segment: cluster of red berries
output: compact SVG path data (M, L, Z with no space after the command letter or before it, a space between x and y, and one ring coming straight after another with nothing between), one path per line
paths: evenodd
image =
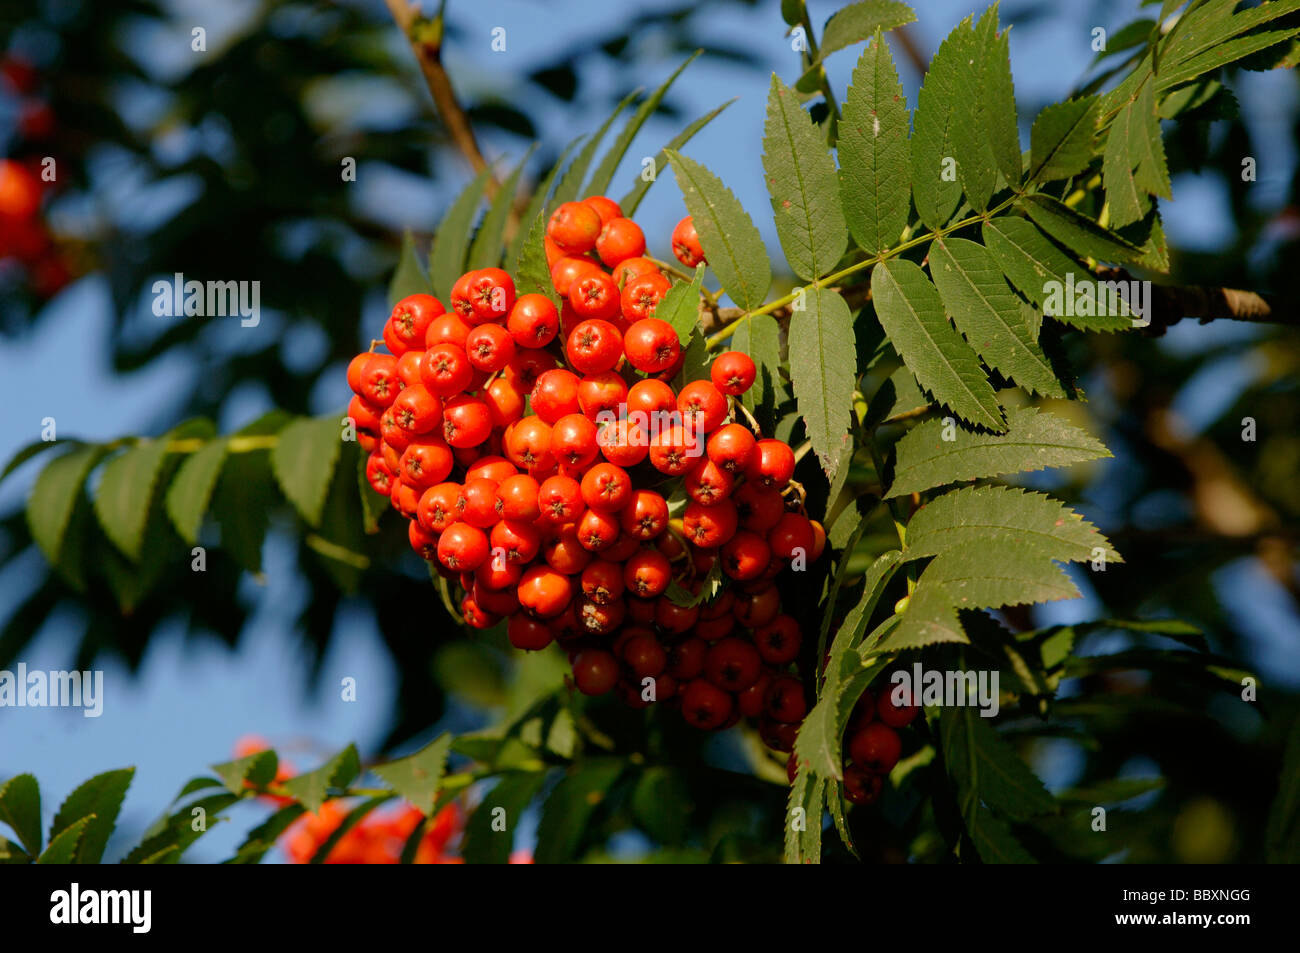
M344 834L331 850L324 862L328 864L398 864L407 841L423 819L421 812L412 805L404 803L396 810L371 812ZM341 824L353 806L340 799L325 801L318 813L304 815L294 821L281 837L280 843L291 863L306 864ZM452 802L440 811L429 825L412 861L418 864L463 864L463 858L448 853L449 844L463 831L464 816L458 804Z
M0 64L0 100L16 100L14 129L1 136L28 158L0 158L0 265L13 265L32 292L42 299L50 298L71 280L72 271L66 254L58 247L40 213L46 186L39 173L43 147L36 147L54 132L54 116L47 103L38 97L39 75L30 63L8 56Z
M382 332L389 351L358 354L347 371L355 396L348 410L368 457L367 478L408 519L411 547L463 591L459 609L467 625L485 629L506 618L509 641L518 648L536 651L556 641L570 654L575 687L590 696L616 692L633 707L670 702L701 729L720 729L752 716L770 747L789 752L807 705L802 681L791 671L803 641L798 623L783 611L774 579L783 568L815 562L826 544L823 528L802 513L802 494L792 481L796 457L785 441L763 438L736 399L754 383L757 368L746 354L728 351L713 360L709 378L670 386L684 363L679 335L654 312L671 283L644 253L644 234L611 200L600 196L561 205L550 219L545 237L561 309L544 294L517 295L512 277L497 267L471 271L454 283L450 312L432 295L414 294L397 303ZM689 218L674 233L674 248L683 262L703 259Z
M412 804L402 802L396 809L369 813L342 836L331 850L324 862L328 864L398 864L407 841L424 817ZM323 803L319 812L301 815L281 835L279 842L291 863L306 864L344 821L353 805L342 799L332 799ZM463 834L465 822L464 810L453 800L435 815L419 844L413 862L419 864L455 864L465 862L450 852ZM257 736L244 736L235 745L235 757L242 758L268 749L268 742ZM275 781L280 783L296 775L293 766L281 758ZM280 807L294 802L293 798L263 794L264 799ZM526 852L511 856L510 863L531 863L531 858Z
M919 707L909 704L898 705L893 699L892 689L877 696L868 689L856 703L847 728L844 750L843 786L846 799L855 804L872 804L880 797L885 779L898 763L903 748L899 730L910 724L919 712ZM792 760L788 766L793 779L794 764Z

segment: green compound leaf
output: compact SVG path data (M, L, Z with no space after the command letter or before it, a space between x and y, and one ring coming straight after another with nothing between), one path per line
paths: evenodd
M95 864L100 862L105 847L114 828L121 805L134 774L134 767L106 772L89 779L73 791L60 806L50 831L47 854L55 850L61 836L78 824L82 828L72 855L75 859L56 861ZM59 850L67 849L66 839ZM45 860L43 854L41 862L56 862Z
M28 854L34 857L40 854L42 843L40 793L38 783L32 774L21 774L8 779L0 789L0 821L12 829Z
M909 118L906 100L888 47L878 33L863 53L853 73L839 126L837 150L841 168L841 196L848 226L858 246L869 253L879 253L895 244L906 224L909 215L910 173L908 138Z
M25 510L26 520L32 537L51 565L57 565L60 561L68 525L87 478L95 466L107 452L107 448L100 446L83 446L61 455L48 463L36 480Z
M967 340L988 365L1027 389L1049 396L1064 397L1065 393L1022 315L1019 300L1005 280L1001 270L984 247L965 238L936 239L930 250L930 272L946 311Z
M833 478L850 444L848 433L851 423L853 395L856 383L856 356L852 315L841 295L827 289L812 287L807 289L804 308L793 310L790 324L789 343L790 372L796 400L814 450L828 478Z
M787 259L796 275L806 280L814 280L831 271L845 251L848 235L840 200L838 178L834 161L826 149L824 136L800 104L797 94L773 74L768 98L765 123L763 165L778 236Z
M396 302L412 294L431 292L431 284L419 262L412 233L409 229L404 231L402 246L397 267L391 280L388 291L388 301L391 308Z
M1099 100L1094 95L1047 106L1040 112L1031 129L1031 152L1028 182L1047 182L1070 177L1084 170L1091 162L1096 150L1097 127L1100 115Z
M391 785L397 793L415 806L428 817L433 815L436 802L452 741L452 736L445 732L414 754L373 768L374 773Z
M1045 494L996 485L963 488L949 492L926 503L914 514L907 527L907 554L910 559L931 555L969 544L987 543L1017 547L1042 557L1070 562L1091 561L1101 553L1107 561L1123 561L1108 541L1094 526L1068 507Z
M692 216L709 266L713 269L724 289L741 308L751 310L761 305L771 285L771 270L768 255L757 228L733 193L711 172L702 165L674 151L667 152L688 210Z
M889 339L921 386L966 420L993 430L1005 429L1004 419L995 394L976 356L961 336L949 323L940 297L931 281L918 266L906 260L894 259L877 265L873 270L871 285L876 314Z
M1024 209L1029 216L1042 230L1077 254L1108 262L1141 262L1146 252L1051 196L1039 192L1024 197Z
M350 744L325 762L321 767L309 773L298 775L283 782L282 786L312 813L318 813L326 799L329 788L344 788L359 776L361 767L358 753L354 745Z
M622 197L619 204L625 216L632 217L650 187L668 165L668 151L679 151L690 139L737 99L733 98L700 117L691 123L669 141L654 157L653 174L645 167L638 173L636 183L631 190Z
M959 146L975 141L978 132L957 128L975 122L974 112L965 105L977 74L972 65L974 41L970 18L966 17L945 39L933 57L918 98L910 144L911 177L913 198L920 220L933 231L941 228L957 209L963 191L957 171L965 161L979 162L978 156L959 155Z
M538 826L535 860L538 864L570 862L575 859L584 837L590 833L590 820L624 771L625 763L618 758L598 758L585 761L559 782L546 799Z
M1030 221L1015 216L991 219L983 225L983 237L986 248L1004 274L1027 299L1054 319L1088 331L1114 331L1130 329L1136 315L1125 301L1116 294L1103 299L1102 294L1110 289L1094 279L1090 270L1072 258Z
M342 447L342 431L339 416L327 415L322 417L298 419L283 429L271 453L271 467L277 482L285 496L308 524L316 528L320 525L327 494Z
M894 497L942 485L1001 475L1069 465L1112 455L1099 441L1060 418L1032 407L1011 412L1008 417L1008 431L1004 434L976 433L959 428L948 429L942 420L928 420L916 426L897 443L894 476L886 497ZM952 439L945 439L945 430Z
M882 31L888 31L915 21L915 13L908 5L897 0L863 0L845 6L830 17L825 26L819 52L821 58L846 47L868 39Z
M451 287L464 271L471 230L477 213L484 196L491 169L485 169L469 183L452 204L436 230L430 253L430 279L435 295L445 303L449 303Z

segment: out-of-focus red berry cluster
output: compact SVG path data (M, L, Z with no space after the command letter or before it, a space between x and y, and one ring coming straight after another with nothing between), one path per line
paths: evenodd
M40 94L41 77L33 66L20 58L9 56L0 61L0 97L16 101L16 127L0 138L10 144L8 157L0 158L0 268L16 271L33 294L42 299L50 298L71 280L73 273L69 258L53 237L41 213L45 197L53 187L45 170L52 167L46 165L48 140L52 137L56 126L54 114Z

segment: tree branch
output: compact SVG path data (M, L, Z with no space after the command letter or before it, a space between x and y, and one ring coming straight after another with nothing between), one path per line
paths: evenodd
M412 0L385 0L395 21L410 44L433 100L437 112L457 148L477 174L490 167L481 151L474 131L464 110L457 99L448 74L441 60L441 45L443 30L441 14L432 21L423 21ZM486 189L489 197L494 197L501 187L494 175L489 175Z
M1195 318L1203 324L1216 320L1228 320L1296 326L1300 326L1300 303L1283 301L1273 296L1239 289L1196 286L1156 285L1151 286L1151 323L1141 331L1147 336L1161 336L1171 326L1186 318ZM746 312L741 308L730 307L714 309L702 308L700 322L706 334L712 334L744 316ZM854 286L846 289L837 288L853 308L870 299L869 290L864 286ZM1129 281L1135 278L1125 269L1101 268L1095 276L1100 280ZM790 315L790 306L784 306L770 312L779 321L787 321Z
M1215 320L1224 320L1291 325L1300 324L1300 303L1282 301L1272 296L1238 289L1197 286L1151 285L1151 324L1142 331L1149 336L1161 336L1171 326L1186 318L1196 318L1203 324ZM1130 281L1134 278L1126 269L1098 269L1097 277L1102 280Z

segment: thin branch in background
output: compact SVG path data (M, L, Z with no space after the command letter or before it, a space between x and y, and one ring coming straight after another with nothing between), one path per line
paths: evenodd
M468 162L476 175L489 167L468 117L457 98L449 76L441 60L441 49L443 33L443 19L442 8L432 21L422 19L416 6L409 0L385 0L395 21L410 44L433 100L437 112L457 148ZM494 174L489 174L486 190L490 198L496 195L501 186Z

